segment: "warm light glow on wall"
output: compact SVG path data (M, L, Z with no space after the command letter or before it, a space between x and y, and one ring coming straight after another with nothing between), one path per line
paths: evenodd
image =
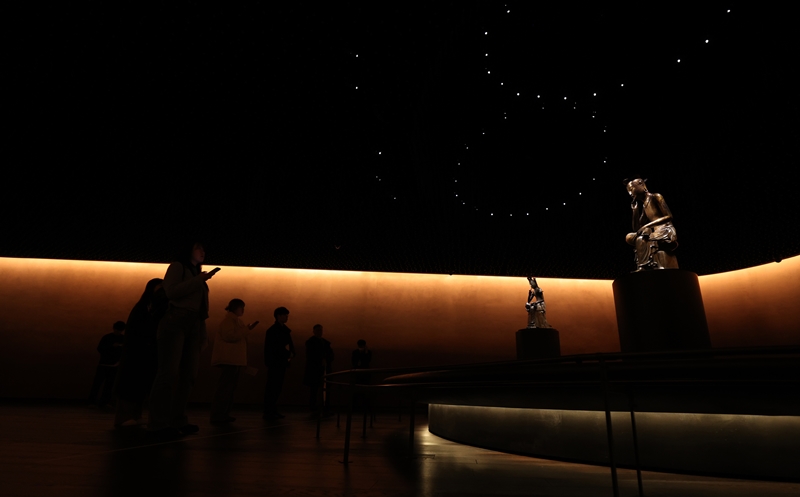
M247 302L245 319L262 321L250 339L250 363L263 369L261 354L264 329L271 323L273 308L286 305L291 311L289 324L300 352L314 324L321 323L336 352L335 370L349 368L349 354L358 339L364 338L375 353L376 368L508 360L515 358L515 331L526 326L527 316L524 307L529 286L525 278L478 276L334 271L223 266L221 272L209 281L211 310L208 325L212 338L229 299L240 298ZM96 344L114 321L125 320L149 279L164 276L165 264L0 258L3 284L0 288L0 327L4 335L4 347L0 348L0 362L18 378L30 377L33 384L24 385L7 374L0 381L0 391L10 397L83 397L97 359ZM700 278L713 346L800 344L800 307L793 301L800 288L800 256L775 264ZM619 351L611 281L538 278L548 304L548 321L560 331L562 354ZM215 377L205 357L196 389L202 400ZM251 386L242 386L246 400L259 403L263 370ZM300 385L302 367L290 371ZM302 400L303 391L300 386L295 393ZM205 267L214 268L213 259Z
M787 345L800 345L800 307L797 303L797 296L800 292L800 256L786 259L779 263L772 263L732 272L703 276L699 280L705 307L713 347Z

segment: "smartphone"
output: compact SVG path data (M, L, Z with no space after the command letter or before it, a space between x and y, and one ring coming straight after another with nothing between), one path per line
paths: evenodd
M253 328L259 324L259 323L258 319L257 321L253 322L251 325Z
M219 267L217 267L208 272L210 275L214 275L215 274L222 269Z

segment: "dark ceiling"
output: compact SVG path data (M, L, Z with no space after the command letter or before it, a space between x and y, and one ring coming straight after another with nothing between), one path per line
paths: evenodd
M650 189L664 195L673 212L681 246L677 256L682 267L704 274L733 270L800 254L795 180L798 166L798 33L792 17L771 6L722 3L687 7L646 3L630 9L596 3L590 7L538 2L327 2L318 6L297 2L215 6L188 2L149 7L139 4L34 6L17 17L6 95L7 151L2 200L4 222L0 256L133 261L169 261L174 246L184 240L204 239L209 264L410 272L612 278L634 268L632 252L623 239L630 227L630 202L621 179L637 173L649 178Z

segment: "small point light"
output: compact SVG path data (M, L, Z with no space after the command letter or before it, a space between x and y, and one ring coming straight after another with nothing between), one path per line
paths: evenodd
M710 42L709 41L707 38L705 41L706 44Z
M540 98L540 95L537 95L537 98Z
M519 92L515 95L519 96L521 94Z
M621 84L621 87L624 87L624 84Z
M594 93L593 92L593 96L596 96L598 94Z
M567 97L564 97L564 100L567 100Z
M483 34L488 35L488 31Z
M681 61L681 59L677 59L677 62L680 63Z

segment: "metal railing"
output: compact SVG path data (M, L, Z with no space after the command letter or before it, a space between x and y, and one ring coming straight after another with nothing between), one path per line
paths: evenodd
M619 486L609 394L613 386L616 393L622 391L627 395L632 429L634 456L639 495L644 495L639 453L639 445L636 424L636 412L635 393L627 388L633 384L640 386L656 385L661 383L702 385L739 384L747 380L735 379L715 379L711 380L679 378L654 380L626 380L609 378L609 365L656 366L672 365L678 370L689 361L695 365L704 360L719 361L726 363L736 360L774 359L779 357L793 359L800 369L800 346L780 347L738 348L672 352L620 353L576 355L547 359L424 367L347 370L326 375L325 384L344 390L347 397L347 409L344 451L342 463L346 466L349 462L354 397L359 393L390 392L411 400L408 444L409 456L414 457L415 408L421 392L454 388L459 389L510 388L528 391L533 388L556 387L593 387L602 397L605 415L609 460L614 497L619 496ZM584 374L592 364L596 370L593 378L555 380L551 379L464 381L442 381L435 378L431 381L418 381L425 378L416 378L412 381L372 384L358 383L356 378L407 375L417 373L472 371L485 369L496 370L511 367L514 374L528 368L529 372L554 365L559 366L582 365ZM751 381L760 384L800 384L800 377L759 380ZM317 422L316 436L319 440L322 416L321 412ZM365 409L363 433L365 437L367 414ZM337 381L344 376L349 376L349 381ZM337 411L337 429L339 426L339 411Z

